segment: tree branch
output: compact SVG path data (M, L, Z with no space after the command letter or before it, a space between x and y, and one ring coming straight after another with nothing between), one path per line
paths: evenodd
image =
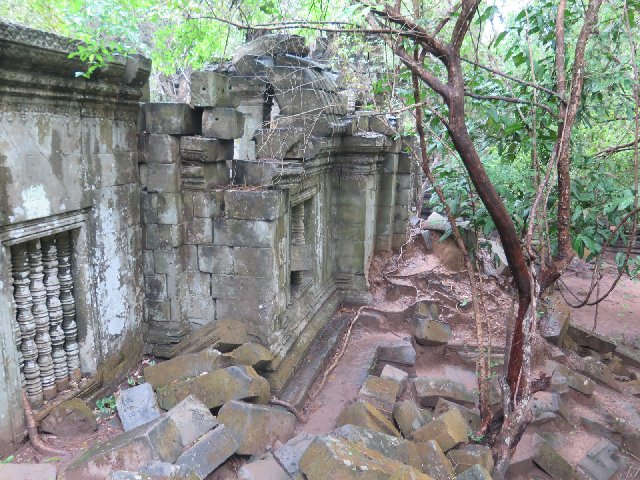
M479 100L489 100L500 101L517 104L524 104L534 106L542 109L548 112L552 117L556 117L556 113L548 106L530 101L519 99L514 97L494 95L482 95L476 94L466 90L464 95Z

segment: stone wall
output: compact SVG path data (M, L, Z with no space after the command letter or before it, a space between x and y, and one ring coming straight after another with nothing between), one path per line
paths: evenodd
M296 37L265 36L242 48L231 63L214 71L194 72L191 78L191 109L185 104L146 104L146 130L141 139L141 167L147 319L150 326L146 338L150 352L167 358L180 352L180 345L189 335L222 320L241 320L254 340L268 347L275 355L270 378L273 391L282 392L303 355L341 302L368 302L366 272L374 251L397 248L405 241L413 170L408 154L401 153L402 139L385 116L349 112L346 98L329 68L299 54L308 53Z
M66 56L75 49L72 41L45 33L0 23L0 366L0 456L11 450L24 434L20 370L24 365L28 395L36 407L79 378L75 363L78 359L82 375L107 381L125 373L142 353L143 293L141 251L142 237L136 131L141 94L151 65L139 59L110 65L92 80L74 77L83 66ZM65 238L70 238L70 255L65 254Z

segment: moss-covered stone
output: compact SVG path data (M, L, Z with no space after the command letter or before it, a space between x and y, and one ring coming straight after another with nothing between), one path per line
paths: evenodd
M416 441L423 442L431 440L436 441L442 450L446 452L458 445L467 442L470 431L468 424L460 412L456 408L446 412L433 420L423 427L413 432L411 438Z
M340 414L336 422L337 427L349 424L363 427L375 431L398 437L401 437L400 433L386 416L376 408L366 401L360 400L345 408Z

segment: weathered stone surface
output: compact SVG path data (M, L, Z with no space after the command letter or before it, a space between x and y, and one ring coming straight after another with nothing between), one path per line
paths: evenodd
M456 409L460 412L472 431L478 431L480 424L480 413L478 408L468 408L443 398L439 398L434 409L433 416L436 417L452 409Z
M155 461L140 468L139 473L143 475L148 475L153 480L201 480L197 473L190 467L186 465L176 465L169 463Z
M360 447L348 441L330 436L323 436L315 439L302 457L300 462L301 470L309 480L329 480L327 478L345 480L353 479L406 480L412 479L419 480L427 480L431 477L421 473L412 467L388 458L375 451Z
M456 480L492 480L491 474L486 469L479 465L475 465L470 468L466 470L461 474L456 477Z
M282 190L227 190L224 195L225 207L225 214L229 218L248 220L262 220L269 221L274 220L282 216L285 210L285 196Z
M636 457L640 457L640 433L632 429L629 429L623 433L622 438L622 448L632 454Z
M274 34L260 36L254 40L243 45L236 50L232 59L234 65L242 57L246 55L254 55L259 56L263 55L274 56L284 54L291 54L303 57L309 55L309 49L304 38L296 35Z
M53 434L60 437L65 437L74 436L80 433L89 433L94 432L98 428L95 416L92 411L82 399L75 398L64 402L54 408L51 412L40 424L40 431Z
M210 163L221 162L233 159L233 149L234 145L233 140L225 140L196 136L180 136L179 154L182 160L195 161L205 163Z
M179 191L180 187L180 173L179 166L175 164L148 164L146 168L146 175L140 174L148 192L174 193ZM153 245L147 244L147 248L156 248ZM173 244L170 246L179 246ZM166 245L157 245L161 247Z
M567 408L560 396L558 394L543 391L537 392L531 397L530 407L533 417L532 424L541 424L555 419L559 414L567 420L568 416Z
M570 324L567 331L567 335L579 345L596 351L602 354L610 353L616 350L616 344L609 338L575 324Z
M260 129L255 132L256 152L257 159L275 159L280 160L287 157L287 152L308 133L299 128L272 128L268 129Z
M397 383L400 387L398 393L399 394L402 392L404 385L408 378L408 373L402 370L391 365L385 365L385 366L380 374L380 378L383 379L391 380Z
M117 436L108 441L95 446L76 459L67 469L65 475L66 480L105 480L110 472L118 470L136 471L145 464L157 459L172 463L178 458L183 447L181 440L181 435L176 425L171 419L164 417L160 418Z
M278 441L283 443L292 438L296 421L295 416L281 407L257 405L236 401L230 401L221 408L218 414L218 421L226 426L229 431L234 437L239 445L237 453L241 455L253 455L263 453L275 445Z
M393 410L393 417L400 430L405 437L409 437L411 433L425 425L430 419L425 418L425 416L423 412L413 400L407 400L395 403Z
M140 136L140 143L139 152L141 155L141 160L147 163L177 163L179 159L179 149L180 137L174 135L158 134L144 134Z
M426 473L435 480L452 480L454 477L454 469L449 460L438 444L438 443L433 440L422 442L419 444L422 446L423 458L425 466L424 472Z
M288 474L278 463L271 454L268 454L242 466L238 472L238 480L288 480L291 478Z
M218 407L231 400L256 399L264 403L270 399L270 388L268 382L256 373L252 367L242 366L234 366L217 370L213 372L166 386L158 389L158 400L162 409L169 409L188 396L192 395L206 405L209 409Z
M359 399L358 401L344 409L337 418L336 425L338 427L348 424L359 426L375 431L400 437L400 433L389 420L386 416L373 406L367 402Z
M594 447L586 455L577 465L593 480L608 480L613 477L625 462L619 455L619 448L609 440L603 439Z
M420 317L414 318L414 328L413 333L417 343L426 346L435 346L447 344L452 335L450 326L444 323L426 318Z
M553 376L556 371L566 379L568 386L586 395L591 395L595 387L594 382L587 377L571 370L565 366L551 360L547 360L545 364L545 370L547 374Z
M418 398L422 406L435 407L439 398L443 398L458 403L465 405L475 405L478 401L478 397L477 393L469 392L464 384L447 379L441 378L435 378L417 377L414 381Z
M344 115L348 113L347 102L347 98L342 94L307 88L301 88L283 92L276 92L275 97L283 115L296 115L312 112L340 115Z
M302 432L301 433L290 439L283 445L277 448L273 451L273 455L280 465L287 473L292 475L299 471L299 465L300 459L310 444L318 436Z
M108 476L108 480L154 480L149 475L136 472L124 471L114 471Z
M198 121L196 113L189 105L182 103L146 103L144 106L146 127L148 132L154 134L192 135L196 133Z
M56 467L51 464L25 464L10 463L6 464L0 464L0 480L56 480L57 476Z
M456 475L458 475L471 468L475 465L479 465L490 472L493 470L494 463L490 448L486 446L473 444L471 445L467 445L459 449L450 450L447 455L455 471Z
M533 439L533 451L532 460L541 468L555 480L574 480L576 475L575 469L548 443L541 437L536 434Z
M431 440L436 441L442 450L446 452L458 445L467 442L470 430L465 420L457 409L452 409L437 417L427 424L411 434L412 439L419 442L425 442Z
M426 463L427 449L425 445L400 438L369 430L365 428L352 425L344 425L330 433L331 436L343 439L361 447L378 452L386 457L411 466L422 472L427 472L428 463Z
M236 109L230 108L205 108L203 115L202 134L206 137L227 140L234 139L242 137L244 130L244 115Z
M174 382L179 381L198 376L202 374L214 371L220 368L225 368L232 365L232 361L215 349L205 349L200 352L191 354L184 354L169 360L145 367L144 374L146 381L156 389L170 384Z
M415 365L416 357L416 352L413 346L408 342L402 344L389 346L382 346L377 348L377 355L378 361L394 363L402 365L412 366Z
M259 344L250 342L244 344L226 355L233 360L234 364L241 365L251 366L255 368L266 368L273 359L273 354L266 348Z
M230 106L230 80L228 76L217 72L209 71L194 71L191 75L191 105L205 107L226 107Z
M207 407L201 402L192 396L188 396L167 412L166 416L174 422L180 433L182 445L186 446L192 443L214 427L218 425L218 422Z
M181 454L177 459L175 463L179 465L185 465L192 468L203 479L234 454L238 447L236 440L229 430L224 425L220 425L201 437L196 443Z
M555 345L559 346L563 346L565 336L569 327L570 319L570 310L566 304L557 301L552 303L549 306L545 315L540 320L540 330L543 337Z
M595 357L588 356L581 359L579 369L581 372L599 382L604 384L617 391L620 392L621 390L610 369Z
M621 359L625 366L640 369L640 350L624 346L618 345L615 351L615 355Z
M125 432L151 421L159 417L161 413L157 403L156 397L151 384L146 383L122 390L116 401L116 408Z
M369 402L377 408L386 413L391 413L399 393L399 385L396 381L369 375L366 379L359 392L359 398Z

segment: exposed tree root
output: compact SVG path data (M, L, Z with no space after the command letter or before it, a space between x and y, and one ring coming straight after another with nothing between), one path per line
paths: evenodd
M33 412L30 404L27 398L26 394L23 389L22 396L23 407L25 411L25 417L29 440L34 449L43 454L48 455L60 455L65 456L69 455L69 452L49 446L43 441L39 434L36 423L33 416Z
M296 417L299 422L304 424L308 422L308 417L288 402L279 399L273 396L269 401L269 403L274 405L281 406L285 408Z

